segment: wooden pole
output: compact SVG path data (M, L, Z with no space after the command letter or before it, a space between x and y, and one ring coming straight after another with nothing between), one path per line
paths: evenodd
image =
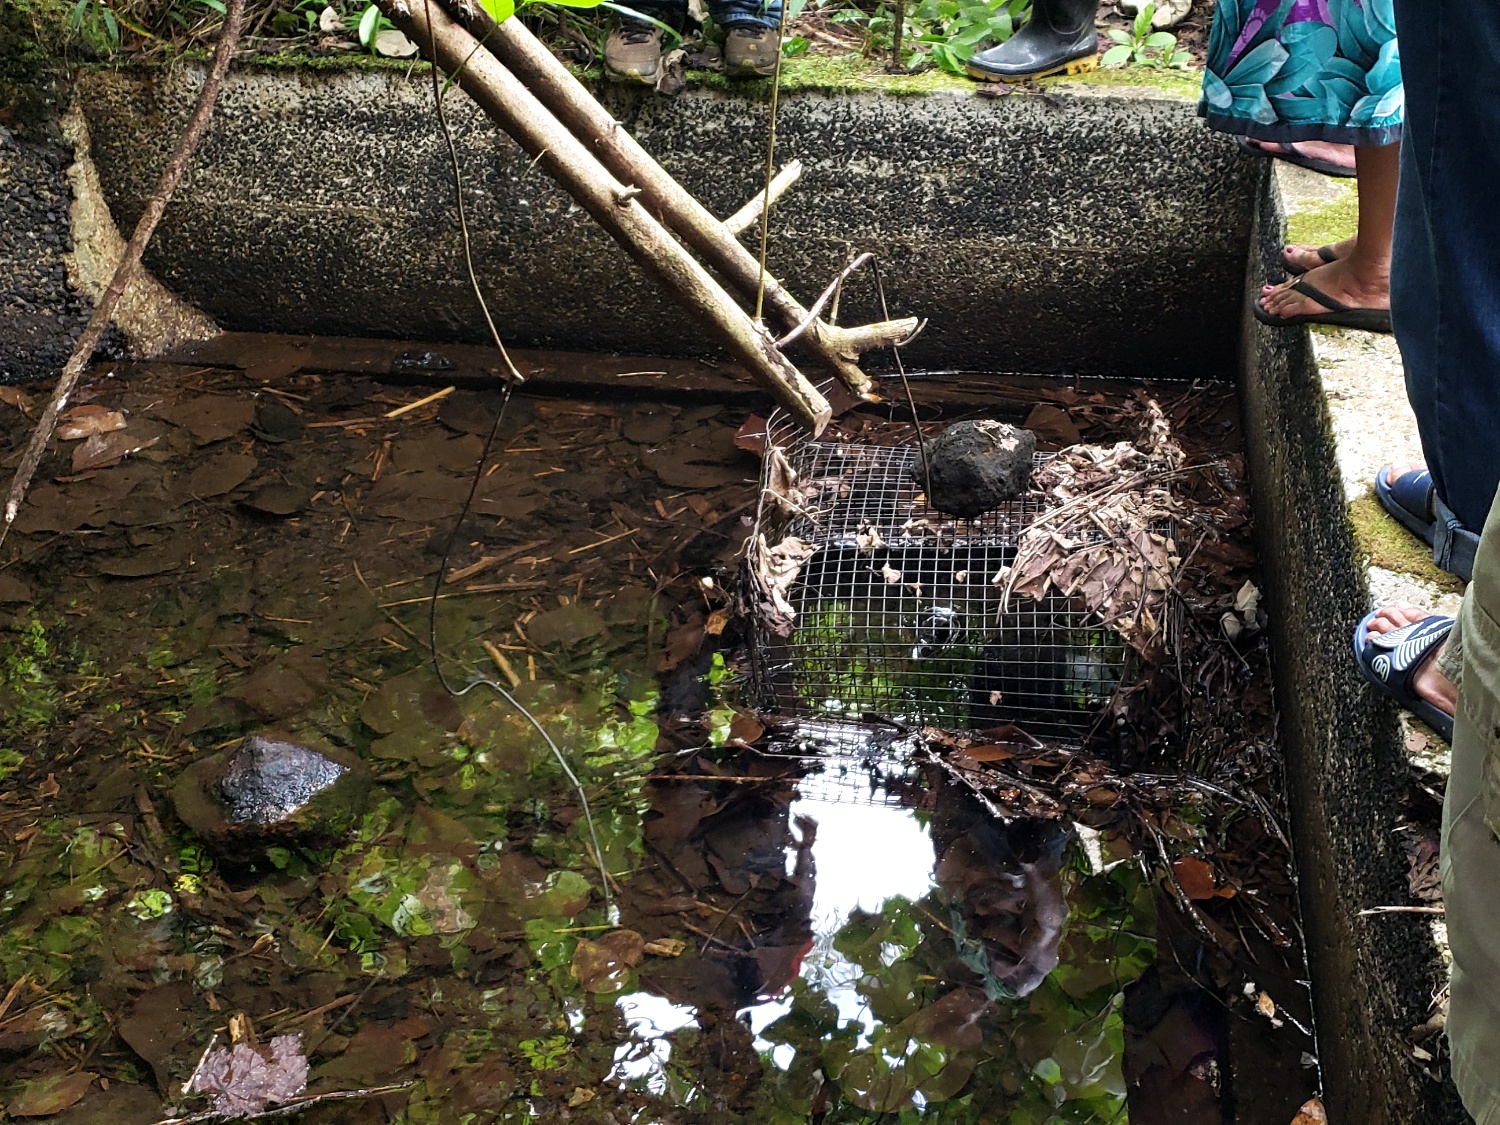
M375 0L383 13L445 73L456 76L457 84L528 153L669 293L703 321L715 338L736 357L798 423L817 435L831 418L831 406L819 391L780 353L771 337L750 319L707 272L639 202L640 189L617 181L505 66L433 0Z
M530 89L616 176L639 187L645 204L744 295L753 298L761 282L760 262L713 214L671 177L532 33L515 17L498 25L475 4L472 16L465 17L486 47ZM848 351L848 337L819 320L807 330L808 345L828 369L854 393L864 395L872 389L872 382ZM807 311L775 278L765 276L765 305L786 332L796 328L807 319ZM891 322L889 337L876 341L869 332L857 339L865 347L889 346L906 338L918 327L916 318L903 322Z

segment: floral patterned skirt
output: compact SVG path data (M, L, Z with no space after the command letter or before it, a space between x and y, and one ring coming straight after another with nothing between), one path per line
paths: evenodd
M1392 0L1218 0L1212 27L1199 112L1213 128L1265 141L1288 143L1315 140L1364 146L1379 146L1400 141L1404 101Z

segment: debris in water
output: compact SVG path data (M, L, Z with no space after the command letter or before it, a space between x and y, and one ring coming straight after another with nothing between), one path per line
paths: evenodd
M919 458L909 472L919 487L930 487L929 506L963 519L973 518L1025 493L1031 478L1037 438L1032 432L993 420L954 423L926 444L926 464Z
M85 404L73 408L64 415L58 426L56 434L58 439L66 441L77 440L125 429L127 424L123 412L92 404Z
M750 542L751 572L761 602L755 612L764 619L768 627L779 636L789 636L795 624L796 611L787 598L787 592L796 581L804 564L813 556L818 547L793 536L788 536L771 548L763 535L758 535Z
M283 1104L297 1097L307 1085L308 1061L302 1050L300 1034L277 1035L264 1047L239 1042L228 1048L213 1048L204 1057L197 1070L184 1088L185 1094L213 1094L212 1112L231 1119L262 1114L269 1106Z

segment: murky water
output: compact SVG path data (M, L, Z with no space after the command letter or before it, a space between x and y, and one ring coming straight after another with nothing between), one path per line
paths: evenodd
M1174 984L1148 1019L1127 1021L1126 990L1156 963L1160 885L1122 841L1050 821L999 823L939 779L918 772L892 738L853 740L830 727L768 732L741 708L723 585L754 507L756 460L731 441L742 417L716 406L515 401L444 584L436 621L450 676L493 676L549 731L584 787L594 826L548 745L516 710L483 687L454 700L429 665L425 597L492 417L492 401L465 391L404 411L420 394L353 379L289 376L262 387L233 372L136 367L95 383L96 406L122 410L121 427L60 444L0 561L0 846L7 864L0 904L0 1084L75 1121L148 1122L203 1106L180 1092L212 1036L297 1034L311 1066L309 1092L382 1091L304 1110L315 1121L805 1121L1118 1122L1151 1071L1207 1098L1200 1121L1225 1119L1214 1085L1222 1036L1157 1065L1139 1045L1172 1019ZM188 766L258 730L359 756L375 782L352 836L329 846L275 847L249 862L218 853L179 819L173 790ZM0 405L0 445L14 460L26 419Z

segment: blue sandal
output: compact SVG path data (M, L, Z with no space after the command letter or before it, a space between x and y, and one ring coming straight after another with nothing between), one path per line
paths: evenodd
M1436 521L1434 514L1435 486L1430 472L1425 468L1406 472L1392 481L1389 476L1392 466L1381 467L1376 475L1375 484L1376 496L1385 511L1430 547L1434 541Z
M1356 663L1363 677L1382 692L1395 700L1451 742L1454 718L1420 697L1412 686L1416 673L1453 630L1454 618L1435 614L1412 624L1371 638L1367 635L1372 621L1381 610L1374 610L1361 620L1353 635L1353 646Z
M1466 582L1471 580L1478 536L1460 523L1437 495L1431 474L1426 468L1408 471L1392 481L1388 480L1389 465L1378 470L1374 483L1377 499L1386 512L1433 549L1435 564Z

